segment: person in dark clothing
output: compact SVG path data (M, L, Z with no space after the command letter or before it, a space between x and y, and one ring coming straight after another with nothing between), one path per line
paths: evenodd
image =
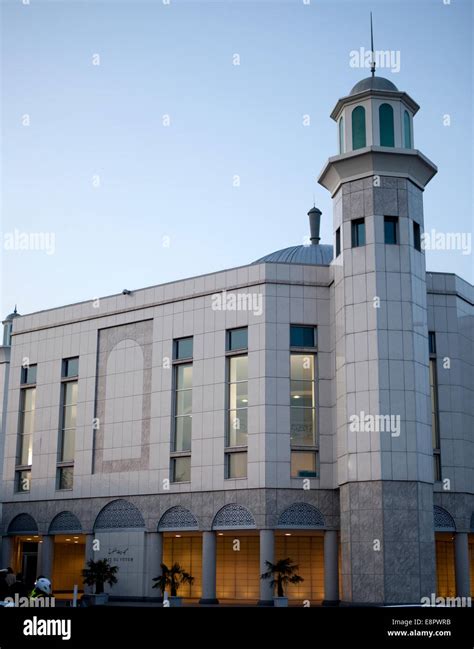
M28 589L23 580L23 576L20 572L16 576L16 580L10 588L10 595L13 596L17 594L21 597L28 597Z

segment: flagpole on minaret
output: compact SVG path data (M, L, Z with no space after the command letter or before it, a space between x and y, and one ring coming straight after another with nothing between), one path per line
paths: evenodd
M371 73L373 78L375 74L375 55L373 39L373 31L372 16L372 12L370 12L370 19L371 39Z

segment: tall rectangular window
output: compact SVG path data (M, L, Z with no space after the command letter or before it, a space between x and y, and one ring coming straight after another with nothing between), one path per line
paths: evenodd
M340 254L341 250L341 229L340 227L336 229L335 238L335 255L337 258Z
M429 335L429 351L430 355L435 355L436 353L436 343L435 332L430 331L428 335Z
M193 358L193 338L189 337L174 341L174 359L173 363L174 379L173 424L173 430L171 450L171 482L190 482L191 476L192 415Z
M57 480L57 490L70 490L73 488L77 411L78 389L78 379L79 357L63 359L62 366L61 389L61 422L58 447Z
M235 478L243 478L247 476L248 413L248 354L241 352L247 350L248 341L247 328L241 328L227 331L227 360L227 409L228 413L226 430L225 451L225 475L226 479Z
M429 362L430 384L431 409L432 436L434 471L434 477L435 481L441 481L441 456L440 441L439 418L438 395L437 374L436 349L435 332L429 332L430 357Z
M393 245L398 243L398 217L386 216L384 218L384 240L385 244L391 244Z
M37 365L32 365L21 369L20 409L19 428L15 482L15 489L19 492L29 492L31 484L31 472L33 448L33 438L35 417L36 397L36 383Z
M360 219L356 219L351 222L351 229L352 247L359 247L365 245L365 222L364 217Z
M292 325L290 329L290 344L291 348L290 361L290 433L291 455L291 477L317 477L317 457L318 451L316 399L316 353L297 352L298 348L312 348L316 351L317 340L315 327L303 327Z
M416 222L414 220L413 225L413 230L414 246L417 251L421 251L421 234L420 225Z

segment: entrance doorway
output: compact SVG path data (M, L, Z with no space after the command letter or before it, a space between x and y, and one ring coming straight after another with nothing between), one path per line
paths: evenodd
M38 551L39 545L42 541L40 535L34 535L30 536L17 536L13 537L13 553L12 568L15 573L21 573L23 581L28 589L32 589L37 576L38 556Z
M436 554L437 596L445 597L456 597L455 569L454 552L454 537L452 532L435 532Z
M82 570L85 564L85 553L86 535L60 534L54 535L54 552L52 580L55 596L60 595L71 595L76 584L78 587L78 592L83 592Z

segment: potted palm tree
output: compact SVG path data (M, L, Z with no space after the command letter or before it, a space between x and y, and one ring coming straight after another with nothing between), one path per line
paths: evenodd
M261 579L271 579L271 585L274 589L276 587L277 594L274 598L274 603L275 607L288 607L288 599L285 595L284 590L289 583L294 584L300 583L305 580L297 574L298 565L292 563L290 558L278 560L275 564L266 560L267 571L261 575Z
M160 575L152 580L156 582L153 586L153 588L159 588L164 596L166 591L169 589L170 593L170 606L182 606L182 598L177 595L179 589L182 585L187 583L191 585L194 581L194 578L182 568L176 561L169 569L163 562L161 565L161 575Z
M112 566L106 558L95 561L89 560L86 568L82 570L83 581L86 585L95 587L95 593L83 595L87 605L103 605L108 601L109 595L103 591L106 583L112 586L117 583L117 577L115 576L118 570L118 566Z

